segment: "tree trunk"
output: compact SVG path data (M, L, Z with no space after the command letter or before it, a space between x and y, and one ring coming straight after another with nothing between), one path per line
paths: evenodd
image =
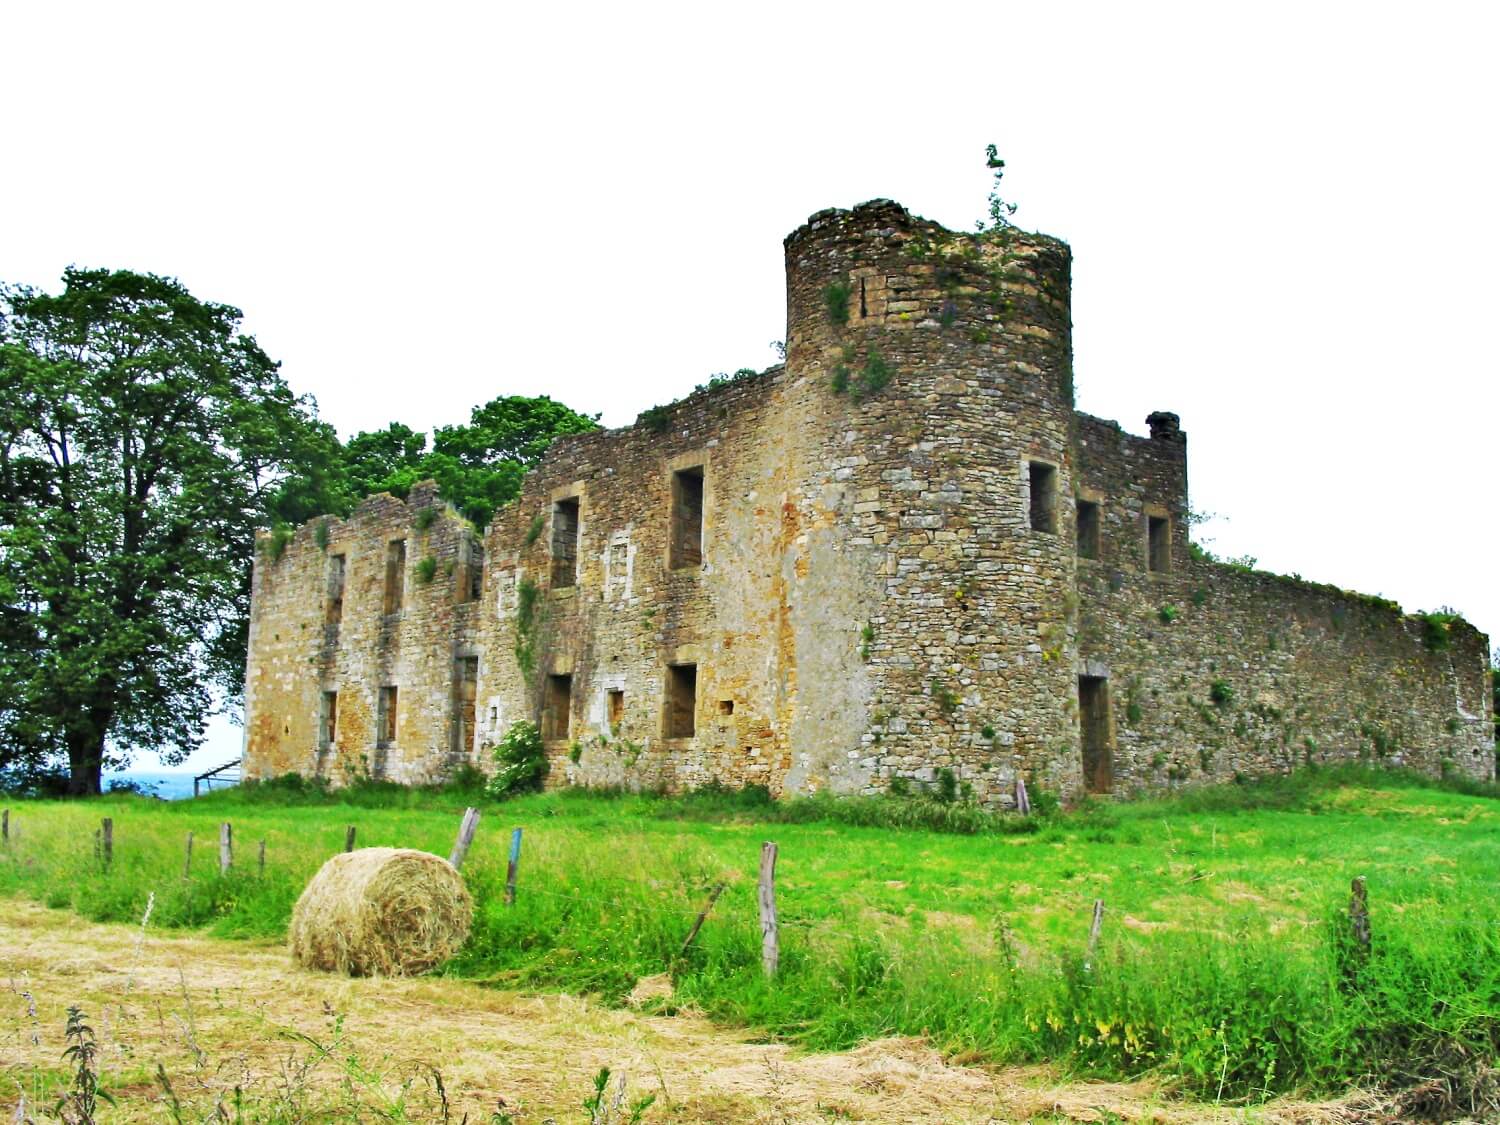
M102 790L102 764L104 752L104 729L85 719L76 727L70 727L66 734L69 765L68 794L72 796L98 795Z

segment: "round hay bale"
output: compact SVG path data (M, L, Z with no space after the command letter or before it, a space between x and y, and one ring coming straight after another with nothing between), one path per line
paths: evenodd
M294 908L290 930L291 956L305 968L337 971L352 976L421 974L441 964L460 948L469 934L473 903L459 873L445 860L424 851L379 847L338 854L326 862L309 883Z

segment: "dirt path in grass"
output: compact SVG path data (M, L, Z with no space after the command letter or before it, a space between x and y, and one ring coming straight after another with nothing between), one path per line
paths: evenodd
M82 1006L101 1043L102 1081L119 1103L106 1120L170 1120L166 1094L156 1075L159 1062L188 1121L204 1120L221 1101L233 1115L235 1091L251 1117L328 1115L323 1120L377 1120L404 1092L408 1120L442 1121L445 1094L452 1122L506 1122L535 1123L587 1121L581 1104L601 1066L628 1076L629 1096L657 1095L644 1121L724 1123L1106 1121L1367 1121L1352 1103L1319 1106L1280 1104L1234 1111L1169 1101L1149 1084L1058 1083L1044 1068L987 1070L950 1064L922 1041L892 1038L839 1054L805 1054L690 1015L658 1016L610 1009L570 996L525 996L452 981L354 981L297 970L281 948L95 924L18 900L0 900L0 1119L9 1120L22 1096L33 1106L51 1103L42 1075L61 1075L68 1006ZM327 1058L312 1041L329 1046L343 1036Z

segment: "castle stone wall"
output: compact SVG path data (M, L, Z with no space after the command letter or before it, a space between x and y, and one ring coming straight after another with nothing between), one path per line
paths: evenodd
M434 484L424 481L404 501L384 493L366 499L347 521L329 517L307 523L278 551L271 535L261 535L253 567L251 636L247 671L245 775L254 778L295 772L343 781L358 775L409 782L433 781L448 775L456 762L472 757L477 739L455 746L456 661L479 654L472 641L477 602L466 602L466 570L475 538L463 520L437 498ZM392 541L405 542L400 610L386 614L388 551ZM330 579L338 557L344 560L344 594L337 624L329 624ZM397 687L394 740L379 729L381 687ZM325 693L337 693L334 738L327 740Z
M1494 778L1495 755L1486 681L1488 640L1466 623L1456 622L1442 647L1432 647L1424 620L1377 598L1199 558L1188 546L1184 440L1171 420L1151 439L1124 434L1114 424L1080 415L1081 487L1101 504L1100 558L1079 561L1079 671L1107 681L1113 724L1113 788L1127 792L1281 772L1307 764L1359 761ZM1148 566L1145 520L1153 500L1175 521L1169 570L1154 573Z
M834 419L817 405L825 389L777 369L680 403L660 425L566 437L527 480L519 503L498 514L488 536L491 606L480 639L491 654L481 688L497 736L511 721L544 716L553 677L570 676L571 709L566 726L548 723L555 781L678 787L716 779L732 784L759 783L778 789L793 770L844 788L847 760L829 751L857 739L869 691L856 655L859 630L875 597L868 556L848 549L851 489L835 482ZM703 484L702 561L674 567L671 548L674 473L699 470ZM576 578L560 588L550 572L558 501L577 500L579 514ZM667 683L671 666L694 666L697 678L692 738L674 737L668 725ZM516 654L518 640L536 653L530 676ZM608 716L610 691L623 693L616 722ZM522 605L535 605L527 626L517 626Z
M1067 246L1037 234L981 239L947 231L886 200L819 214L786 239L788 328L785 366L702 390L625 428L560 438L486 532L478 600L466 601L480 543L423 485L407 501L375 496L349 519L304 527L277 557L263 548L256 562L247 699L247 774L369 772L411 781L441 777L466 760L490 767L489 748L519 719L540 722L552 767L549 783L682 789L711 782L766 785L772 792L883 792L897 777L932 783L944 770L982 802L1010 804L1018 777L1073 798L1091 789L1126 792L1357 757L1492 777L1482 636L1459 624L1439 652L1424 643L1423 624L1361 596L1204 562L1189 548L1186 442L1174 414L1151 414L1147 438L1073 410ZM386 552L405 537L406 599L400 614L384 613ZM343 623L334 637L325 626L331 554L347 557ZM398 687L397 737L381 746L381 687ZM320 709L327 690L339 691L338 737L320 748Z

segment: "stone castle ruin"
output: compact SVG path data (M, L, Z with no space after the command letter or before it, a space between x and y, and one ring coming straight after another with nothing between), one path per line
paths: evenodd
M277 553L266 539L255 560L246 696L245 776L369 774L411 783L444 778L464 762L493 769L488 749L518 720L539 722L551 764L549 784L679 788L760 783L775 793L879 793L900 782L957 784L993 806L1012 802L1017 778L1065 796L1139 791L1354 759L1490 779L1495 773L1485 637L1462 620L1407 615L1385 600L1215 562L1189 546L1185 437L1176 414L1151 413L1145 438L1073 407L1068 246L1019 230L981 236L953 233L886 200L817 214L787 238L788 331L785 365L705 389L622 428L559 438L481 538L426 485L365 500L349 520L313 520Z

